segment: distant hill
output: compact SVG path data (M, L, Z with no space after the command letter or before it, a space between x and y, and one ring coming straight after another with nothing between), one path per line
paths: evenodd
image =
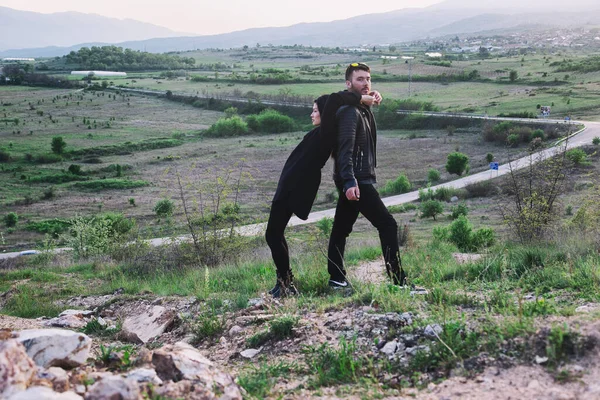
M105 17L99 15L74 12L66 12L45 14L0 7L0 51L9 49L30 48L38 48L48 46L69 46L85 42L106 42L111 43L160 37L167 37L179 36L183 34L163 27L130 19L123 20Z
M600 16L600 5L585 7L589 0L573 0L570 7L564 6L560 9L554 7L550 10L541 6L537 9L529 8L541 1L532 0L525 5L527 12L518 7L516 0L508 0L495 7L482 5L482 1L468 0L449 0L427 8L405 9L385 13L371 14L330 22L296 24L288 27L268 28L258 28L216 35L168 37L131 41L120 41L117 46L156 53L211 48L225 48L271 44L276 45L348 46L387 44L450 35L471 34L485 31L504 32L508 33L533 28L545 28L563 26L596 26ZM0 57L44 57L64 55L85 46L108 44L82 41L80 45L61 48L33 48L0 52ZM573 11L576 7L584 11Z

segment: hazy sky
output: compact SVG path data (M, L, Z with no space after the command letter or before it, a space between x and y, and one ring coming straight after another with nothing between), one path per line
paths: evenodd
M164 1L144 0L0 0L0 6L23 10L45 13L68 11L75 11L119 18L130 18L163 26L181 32L201 34L216 34L256 27L286 26L302 22L332 21L372 13L385 12L410 7L422 8L443 1L441 0L381 0L373 2L362 0L211 0L170 0Z

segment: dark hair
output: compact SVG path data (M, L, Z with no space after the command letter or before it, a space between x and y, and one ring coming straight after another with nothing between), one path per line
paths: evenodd
M366 64L358 62L354 63L349 64L346 70L345 74L345 78L347 81L351 80L351 76L354 71L359 70L365 71L370 73L371 72L370 67Z
M323 95L313 101L316 103L320 114L323 115L324 108L327 101L329 97L329 95Z

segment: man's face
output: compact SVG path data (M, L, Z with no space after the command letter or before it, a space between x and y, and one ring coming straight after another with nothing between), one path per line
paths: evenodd
M346 86L348 90L361 95L366 95L370 93L371 89L371 76L369 72L361 70L356 70L352 72L351 79L346 81Z

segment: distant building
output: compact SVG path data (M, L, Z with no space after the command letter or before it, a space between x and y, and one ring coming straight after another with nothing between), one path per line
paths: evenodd
M438 52L433 52L429 53L425 53L425 55L431 58L441 58L442 56L442 54Z
M36 60L33 58L21 58L11 57L9 58L3 58L2 61L9 62L13 61L17 62L21 61L32 62Z
M128 75L124 72L104 71L71 71L71 75L92 76L96 76L100 77L104 76L106 77L121 76L126 76Z
M386 59L390 59L394 60L398 58L397 56L389 56L383 55L379 58Z

